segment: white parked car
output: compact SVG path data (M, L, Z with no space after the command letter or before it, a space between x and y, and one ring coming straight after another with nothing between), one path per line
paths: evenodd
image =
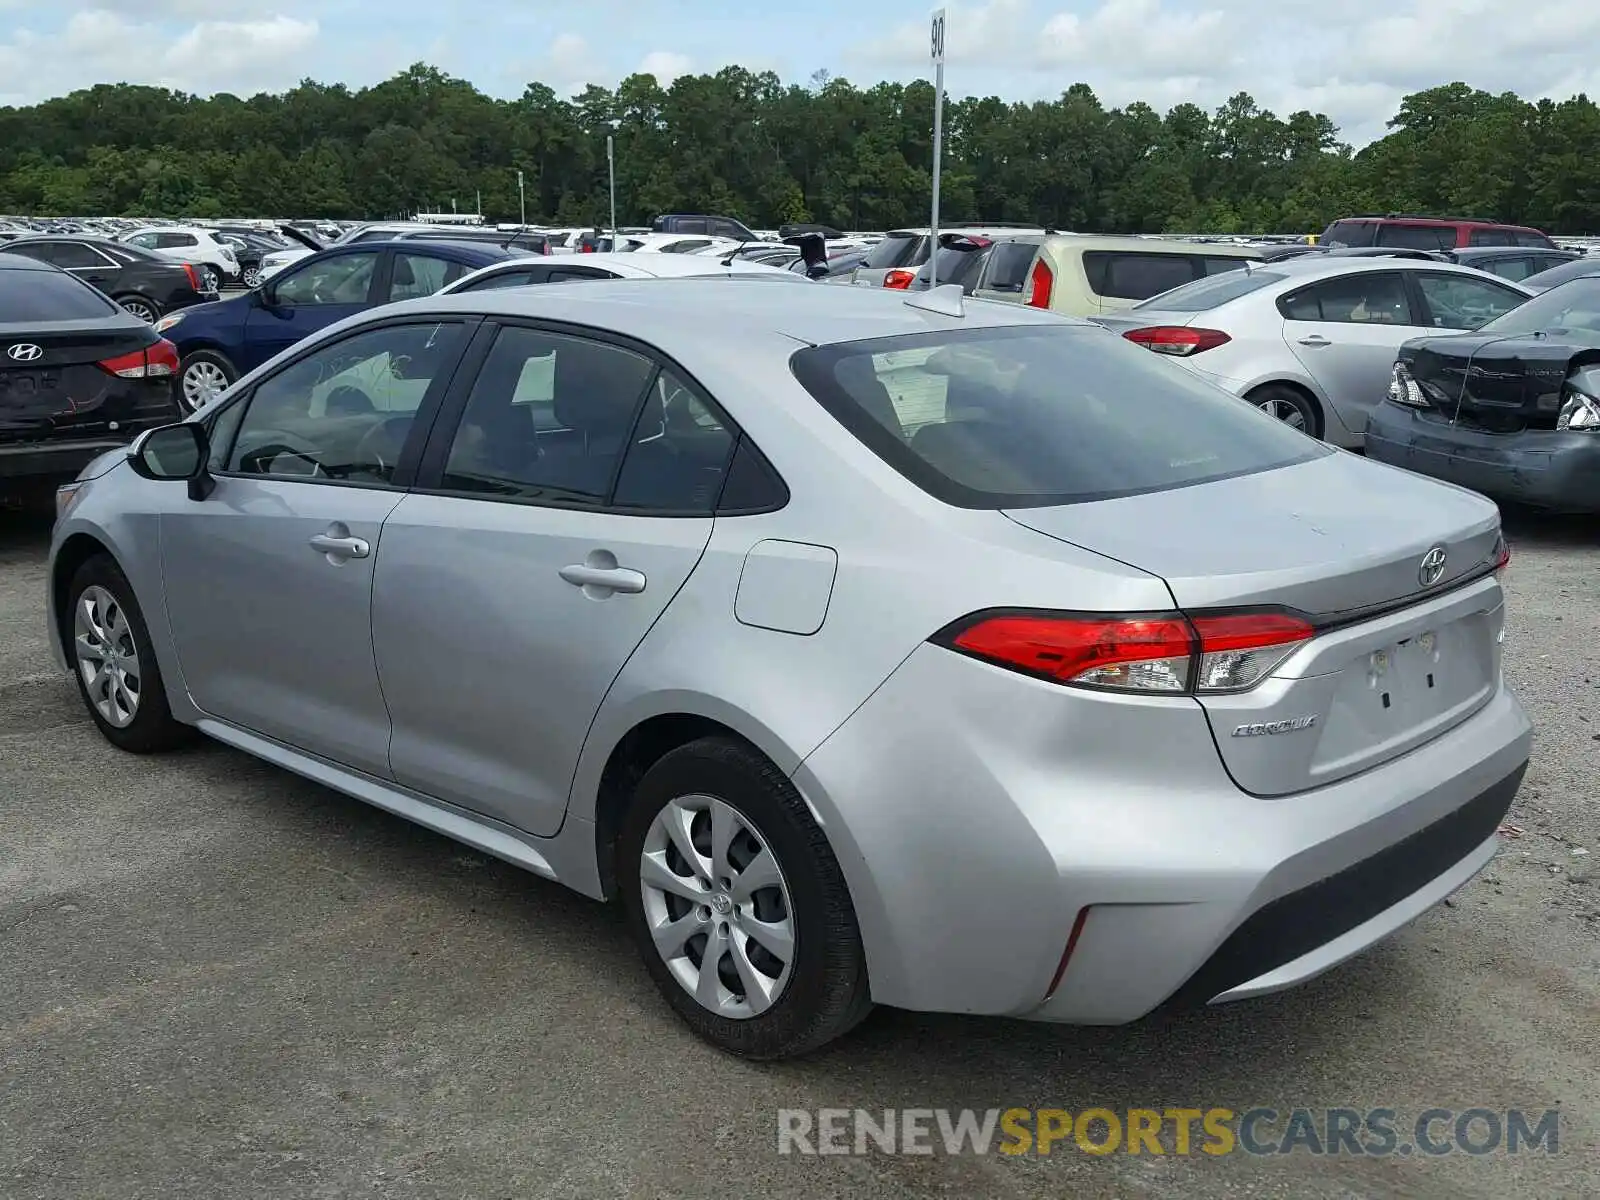
M1522 304L1532 293L1519 285L1477 270L1430 260L1310 255L1202 277L1119 312L1092 319L1131 341L1177 360L1201 376L1311 435L1350 449L1362 447L1368 418L1386 394L1400 344L1426 334L1473 330Z
M198 227L149 227L124 234L119 240L144 248L171 260L194 264L201 273L204 290L218 292L226 281L237 279L240 274L240 267L233 249L218 239L213 231Z
M737 260L726 261L699 255L612 253L585 254L579 260L571 257L534 256L493 264L465 275L441 290L440 295L551 283L620 279L737 277L807 282L804 276L783 269Z

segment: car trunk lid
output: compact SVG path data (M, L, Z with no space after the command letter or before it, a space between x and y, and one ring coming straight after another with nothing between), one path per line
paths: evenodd
M151 327L120 315L109 320L91 319L53 323L46 332L27 324L0 325L0 422L0 436L24 440L80 431L99 432L110 423L137 417L147 402L155 402L170 394L170 379L157 384L120 378L98 364L140 351L158 341Z
M1526 428L1554 429L1570 364L1588 357L1600 361L1600 349L1552 337L1488 337L1480 335L1460 335L1453 337L1421 340L1401 348L1397 362L1415 383L1431 415L1493 432L1516 432Z
M1200 696L1223 760L1241 789L1260 795L1282 795L1322 785L1378 765L1448 730L1489 701L1499 679L1500 590L1487 569L1494 562L1499 536L1498 512L1481 497L1338 452L1307 463L1187 488L1083 504L1011 510L1005 515L1030 528L1160 576L1184 612L1283 607L1308 616L1319 634L1293 651L1263 682L1247 692ZM1424 560L1440 549L1445 557L1436 580Z

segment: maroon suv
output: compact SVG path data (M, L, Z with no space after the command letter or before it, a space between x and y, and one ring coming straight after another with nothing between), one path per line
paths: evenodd
M1330 224L1320 237L1320 244L1331 246L1360 247L1376 246L1429 251L1445 251L1478 246L1514 246L1552 249L1556 247L1547 235L1537 229L1472 218L1436 217L1400 214L1360 216L1340 219Z

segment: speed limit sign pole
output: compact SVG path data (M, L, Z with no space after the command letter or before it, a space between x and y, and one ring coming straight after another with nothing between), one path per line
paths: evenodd
M942 7L933 12L931 22L931 58L935 68L935 101L932 154L932 198L930 227L929 288L937 287L937 261L939 244L941 160L942 156L942 119L945 93L944 82L946 10Z

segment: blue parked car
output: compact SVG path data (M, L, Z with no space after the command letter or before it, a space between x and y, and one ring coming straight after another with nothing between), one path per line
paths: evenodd
M306 337L355 313L388 303L430 295L466 273L528 252L491 243L408 240L360 243L328 249L299 260L248 294L182 309L159 320L157 330L178 348L181 364L176 391L185 411L200 407L242 375Z

